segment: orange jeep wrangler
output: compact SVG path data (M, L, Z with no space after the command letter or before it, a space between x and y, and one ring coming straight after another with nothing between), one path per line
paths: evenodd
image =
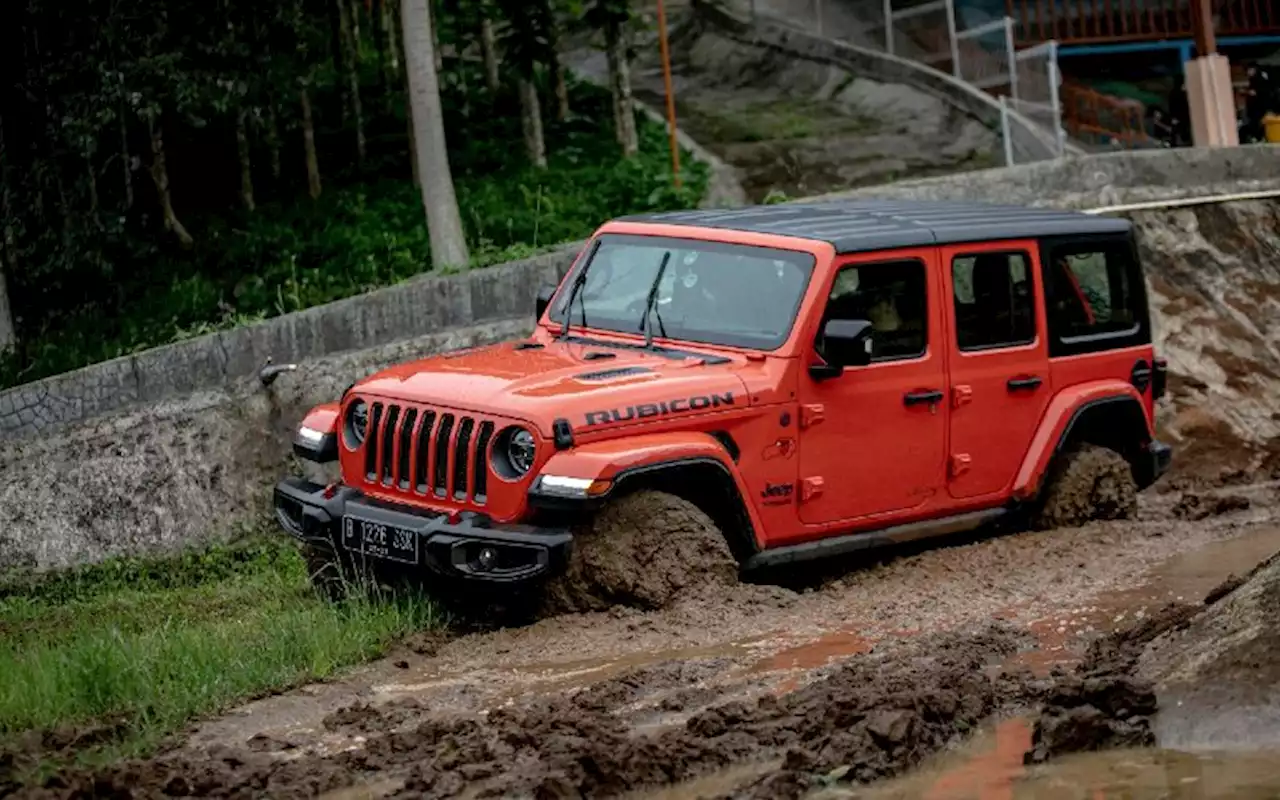
M1133 515L1137 493L1168 469L1171 449L1153 434L1153 402L1165 392L1166 364L1155 357L1144 281L1129 221L1054 210L953 203L870 200L669 213L618 219L599 228L559 285L538 292L535 330L527 339L425 358L374 374L305 416L293 445L302 459L340 463L341 480L326 486L287 478L274 491L278 522L304 544L313 569L345 579L360 569L430 574L430 584L532 587L561 608L595 608L619 601L659 607L692 582L736 579L740 571L976 528L993 522L1045 528Z

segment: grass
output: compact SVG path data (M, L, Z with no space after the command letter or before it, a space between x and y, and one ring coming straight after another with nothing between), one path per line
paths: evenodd
M121 559L36 580L11 580L0 585L0 751L20 749L24 734L58 732L44 741L74 740L74 731L105 726L111 734L72 754L80 760L97 761L146 753L194 719L217 712L249 698L334 675L344 667L382 655L391 643L411 632L442 624L437 611L424 598L354 599L337 606L321 601L311 589L304 564L291 543L280 538L262 538L165 559Z

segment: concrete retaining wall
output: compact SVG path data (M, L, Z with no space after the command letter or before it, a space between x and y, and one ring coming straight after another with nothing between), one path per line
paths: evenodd
M427 277L255 325L136 354L0 393L0 571L15 566L44 568L93 561L116 554L168 548L218 538L238 528L261 523L274 479L293 467L288 437L307 407L334 399L349 383L378 368L426 354L512 338L530 330L536 287L561 277L581 245L571 245L537 258L454 276ZM961 198L1085 207L1173 196L1280 187L1280 148L1254 147L1222 151L1163 151L1119 154L966 174L862 190L842 196ZM255 376L268 357L302 365L265 390Z

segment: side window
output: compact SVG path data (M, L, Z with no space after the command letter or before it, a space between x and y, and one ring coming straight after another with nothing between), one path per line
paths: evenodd
M1029 344L1035 340L1035 301L1029 257L1023 252L993 253L957 256L952 263L952 275L955 306L957 343L961 350L970 351Z
M834 319L867 320L873 324L873 361L891 361L919 357L925 353L927 341L927 305L926 268L922 260L907 260L854 265L842 268L835 278L823 321ZM850 361L839 352L823 352L823 356L831 363L846 364Z
M1142 278L1130 246L1126 243L1089 244L1049 248L1049 258L1045 265L1050 331L1058 352L1085 352L1102 348L1149 342L1149 335Z

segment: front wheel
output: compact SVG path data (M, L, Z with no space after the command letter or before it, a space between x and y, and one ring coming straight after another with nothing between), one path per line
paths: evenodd
M1032 517L1032 528L1040 530L1063 527L1077 527L1092 521L1103 520L1132 519L1137 516L1137 486L1129 462L1114 450L1096 445L1086 444L1072 449L1062 456L1049 478L1050 482L1042 500Z
M588 524L575 531L572 554L565 571L548 582L544 597L546 610L552 614L602 610L618 604L652 610L665 607L690 590L711 585L729 586L737 581L738 566L721 531L705 513L688 500L666 492L642 490L612 500Z

